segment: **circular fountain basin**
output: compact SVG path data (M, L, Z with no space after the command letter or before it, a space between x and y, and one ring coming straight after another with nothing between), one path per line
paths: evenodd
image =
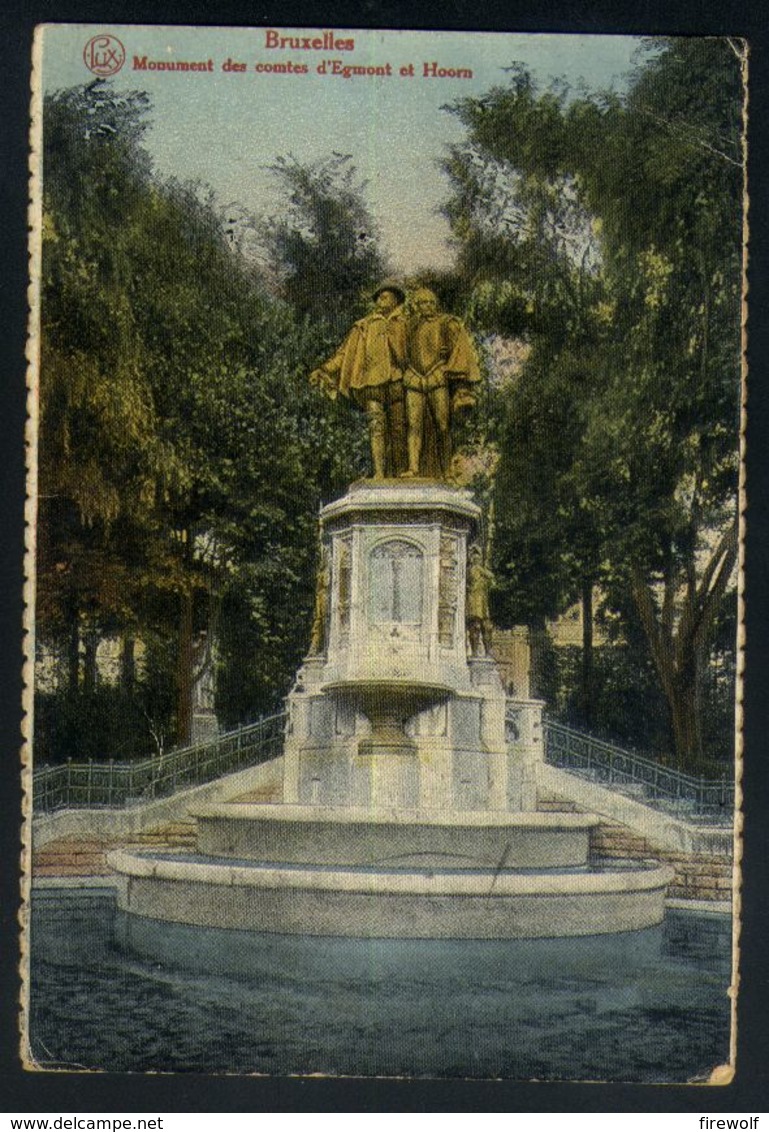
M165 921L272 933L369 938L455 938L502 939L574 936L636 930L663 920L665 888L674 875L670 868L660 866L616 871L558 871L526 873L500 869L394 869L231 862L220 858L199 858L119 850L109 855L109 863L122 879L118 895L119 908L130 914Z
M584 866L588 860L590 829L600 822L596 816L568 813L536 813L480 811L460 812L381 810L285 804L223 804L201 806L191 812L198 821L198 849L203 854L273 863L358 866L384 868L400 867L477 868L543 868Z
M377 704L382 700L393 699L409 706L414 705L414 710L419 710L427 704L447 698L456 690L448 684L437 681L428 681L417 679L373 676L326 682L322 686L324 692L339 692L352 694L363 698L365 702Z

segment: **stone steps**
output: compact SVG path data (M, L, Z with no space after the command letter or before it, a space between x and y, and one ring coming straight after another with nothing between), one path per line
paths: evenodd
M732 863L729 858L703 853L685 853L659 849L644 838L618 823L602 823L593 833L591 839L591 859L597 862L631 858L653 859L672 866L675 871L675 877L667 892L670 898L712 901L730 900L732 889Z
M537 810L541 812L559 812L572 813L577 812L577 807L575 803L569 800L552 796L543 796L539 795L537 801Z
M732 899L733 867L731 858L715 854L678 852L661 848L621 823L605 820L591 832L590 859L593 864L614 863L624 860L655 860L673 867L676 875L668 890L668 898L703 901L722 902ZM554 795L545 795L538 798L538 809L550 812L578 812L579 808L574 802Z
M279 783L273 783L261 787L227 799L227 803L256 803L260 804L279 803L282 801L282 785Z
M33 851L32 868L33 877L71 877L106 876L112 872L106 861L107 853L118 846L137 849L148 848L194 848L196 841L196 822L192 820L171 822L151 829L130 839L112 840L62 838L48 843L41 850Z

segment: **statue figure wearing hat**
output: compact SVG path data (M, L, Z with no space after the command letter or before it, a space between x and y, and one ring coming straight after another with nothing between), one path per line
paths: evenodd
M405 293L399 285L388 281L380 285L373 294L374 306L370 314L356 322L334 355L310 375L310 381L333 399L339 392L365 411L368 422L374 477L380 479L398 476L407 469L406 442L406 417L403 375L405 363L406 323L404 309Z

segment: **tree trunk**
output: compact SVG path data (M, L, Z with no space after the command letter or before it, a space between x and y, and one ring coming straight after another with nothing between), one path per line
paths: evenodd
M78 692L80 671L80 638L79 615L77 608L73 603L69 610L70 622L67 646L67 687L69 692L74 695Z
M180 598L181 602L177 668L177 745L186 746L191 742L193 706L193 628L194 594L190 592L183 592Z
M592 580L583 579L581 600L582 608L582 645L581 668L581 713L583 725L589 730L593 723L594 673L593 632L593 589Z
M529 624L530 662L530 696L555 703L558 693L553 676L552 646L543 623L539 622Z
M135 672L136 668L135 661L135 638L127 634L123 636L120 666L120 684L122 692L127 695L133 694L135 683Z
M89 628L84 637L85 646L83 660L83 690L86 695L93 693L96 687L97 677L97 651L99 640L98 632Z
M678 761L682 769L694 772L702 758L701 704L697 692L701 685L701 680L694 670L697 666L694 661L692 666L687 666L688 670L674 675L668 697L670 716Z
M677 762L683 769L692 770L703 756L701 705L702 674L708 662L708 639L716 613L727 587L737 554L737 528L735 522L722 536L697 586L690 580L680 607L680 616L676 626L672 613L672 606L659 618L651 590L642 571L636 567L631 572L632 593L644 628L658 676L667 700L674 737ZM672 594L671 578L667 586Z

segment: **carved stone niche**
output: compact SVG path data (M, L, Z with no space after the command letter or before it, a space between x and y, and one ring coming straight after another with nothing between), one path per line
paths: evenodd
M370 624L411 625L418 626L422 625L424 585L424 553L417 543L396 538L381 542L375 545L369 554L368 567L368 619Z
M449 689L471 687L465 651L464 614L466 549L469 536L477 527L481 512L468 493L442 484L388 483L377 485L355 485L344 498L324 508L321 517L322 534L332 546L331 618L324 682L333 684L377 678L440 686Z

